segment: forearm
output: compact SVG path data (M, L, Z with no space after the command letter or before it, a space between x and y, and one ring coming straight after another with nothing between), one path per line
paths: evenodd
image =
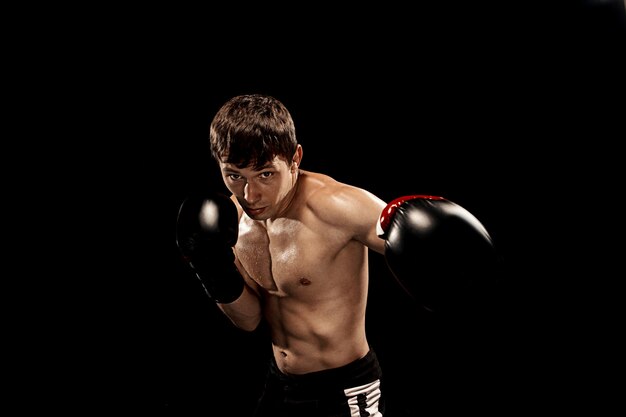
M240 297L230 303L217 303L218 306L237 328L247 331L252 331L256 329L261 321L262 318L261 305L259 297L255 291L251 289L248 285L244 285L244 289Z

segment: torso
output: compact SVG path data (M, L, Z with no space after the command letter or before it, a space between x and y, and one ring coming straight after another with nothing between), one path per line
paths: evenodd
M367 247L352 238L352 231L338 223L333 224L331 212L320 215L316 199L326 198L336 184L332 179L318 174L307 174L301 178L297 195L286 215L276 220L263 222L253 221L244 214L240 221L240 232L236 248L236 254L247 272L257 285L262 297L264 314L270 326L274 352L278 366L283 372L297 374L341 366L365 355L368 349L364 325L367 294Z

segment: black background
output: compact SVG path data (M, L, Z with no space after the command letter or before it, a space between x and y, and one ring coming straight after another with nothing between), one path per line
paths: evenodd
M77 388L60 392L53 400L63 408L189 416L246 416L260 392L269 346L265 327L248 334L235 329L204 294L199 283L180 260L175 243L175 222L178 206L189 192L199 187L224 187L208 151L208 126L213 115L228 98L243 93L267 93L281 100L291 111L304 152L301 168L326 173L341 181L366 188L387 201L406 194L439 194L467 208L487 227L505 262L504 284L488 317L432 317L413 303L396 285L381 256L371 255L368 335L387 376L390 416L410 416L457 411L500 414L598 406L591 382L602 358L585 359L606 341L604 329L615 305L605 299L610 288L604 267L594 261L611 252L600 231L610 215L596 214L597 203L614 192L620 159L615 146L623 136L623 4L590 0L575 2L465 2L377 8L303 9L281 17L279 8L253 6L209 11L203 24L196 25L188 14L137 13L121 34L115 24L90 43L86 64L69 74L76 89L73 118L80 119L79 134L95 146L72 145L82 157L67 178L89 182L73 189L63 217L74 225L72 259L80 277L71 290L80 293L63 313L73 342L65 352Z

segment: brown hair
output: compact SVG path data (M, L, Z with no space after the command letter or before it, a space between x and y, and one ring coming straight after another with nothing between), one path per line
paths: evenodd
M257 94L235 96L226 102L215 115L210 125L210 147L212 155L216 160L234 164L240 168L252 166L258 169L278 156L290 160L296 151L297 145L294 122L287 108L278 100L270 96Z

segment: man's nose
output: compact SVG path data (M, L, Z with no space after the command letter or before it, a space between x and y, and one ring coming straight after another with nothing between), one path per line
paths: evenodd
M244 197L245 201L249 204L253 204L258 201L260 200L260 194L258 186L257 188L252 182L248 181L245 186L244 189Z

